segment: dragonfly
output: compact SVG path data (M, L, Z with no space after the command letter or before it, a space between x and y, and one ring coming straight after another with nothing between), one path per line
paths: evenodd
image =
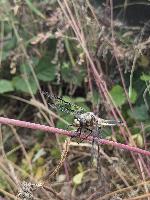
M114 126L118 126L123 125L122 121L113 120L109 120L101 118L96 115L92 112L88 112L86 111L81 107L75 104L66 101L61 98L54 95L50 94L47 92L42 91L41 94L42 94L47 97L50 101L48 104L50 107L61 111L69 114L73 115L74 119L73 123L68 126L76 127L77 129L72 137L78 137L80 140L78 143L79 143L86 139L91 135L93 136L92 145L92 151L91 155L92 159L91 161L93 160L97 160L97 170L99 178L101 175L100 164L100 147L98 143L95 140L96 136L98 138L102 138L101 133L101 129L108 126L110 127ZM81 140L80 138L80 137L82 133L86 133L86 137L83 137L85 138ZM95 153L94 152L94 145L97 145L97 154ZM93 155L97 155L94 159ZM99 180L101 179L100 177L99 179Z
M101 118L96 115L92 112L87 112L81 107L75 104L66 101L61 98L44 91L41 91L41 95L42 94L47 97L51 101L47 104L52 108L54 108L66 113L72 114L74 116L74 120L73 123L68 126L76 127L77 129L73 137L75 136L80 138L82 132L87 132L89 133L85 139L89 137L94 132L100 131L101 129L101 128L109 126L110 127L114 126L118 126L123 125L122 121L113 120L109 120ZM96 135L97 138L97 133L92 136ZM81 143L84 139L80 141ZM93 130L97 130L98 131L93 131Z

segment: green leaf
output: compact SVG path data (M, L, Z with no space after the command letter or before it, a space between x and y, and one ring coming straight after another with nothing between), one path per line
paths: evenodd
M135 89L132 89L132 92L130 98L131 103L135 103L137 99L137 93Z
M150 81L150 75L146 74L144 74L140 76L140 79L144 81Z
M6 35L11 33L13 31L13 27L9 25L11 24L6 20L7 21L3 21L4 23L4 33L5 37ZM7 17L6 16L6 18L7 18Z
M139 133L137 134L132 135L132 138L135 142L137 146L142 148L144 145L143 136Z
M1 79L0 82L0 92L1 94L4 93L12 91L14 91L14 89L11 81L5 80L6 79Z
M29 75L31 74L31 69L30 68L27 64L23 63L20 67L20 71L22 74Z
M9 51L4 51L3 49L2 54L1 60L4 61L6 60L10 53Z
M83 175L84 177L85 172L81 172L77 174L73 177L73 183L76 185L78 185L82 183Z
M111 89L110 93L116 105L117 106L121 106L125 103L126 99L125 94L123 89L120 85L116 85Z
M37 15L44 19L45 19L45 17L33 4L30 0L25 0L29 8Z
M81 86L82 83L84 79L86 74L85 73L84 69L82 68L80 68L79 72L78 70L74 70L71 66L71 64L64 62L62 66L61 67L61 71L62 77L64 81L69 83L73 83L74 85Z
M50 57L46 56L42 58L39 62L35 70L37 75L38 79L44 81L53 81L55 78L57 70L57 66L55 64L51 63Z
M68 130L72 130L73 127L68 127L69 124L72 124L74 119L73 120L73 116L69 115L66 113L61 112L61 114L60 112L61 116L65 121L63 121L59 119L57 121L56 126L57 128L66 129L68 128ZM64 122L66 121L66 123Z
M6 43L5 41L3 49L5 52L13 49L14 49L16 45L17 41L15 36L14 36L8 40L6 40Z
M128 115L132 118L136 120L143 121L147 120L148 118L149 120L149 117L146 106L144 105L140 105L142 106L138 106L134 107L133 111L129 110L128 113Z
M26 82L24 79L18 76L16 76L13 78L13 82L15 89L16 87L16 90L23 92L25 92L30 94L30 91ZM34 80L32 79L34 78L29 78L31 79L28 79L29 84L34 95L35 93L36 95L37 90L37 86Z

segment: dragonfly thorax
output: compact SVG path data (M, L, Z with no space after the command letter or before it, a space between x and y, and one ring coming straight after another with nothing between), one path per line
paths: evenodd
M98 121L97 117L95 116L93 112L88 112L80 114L79 114L75 117L74 122L74 126L78 127L82 126L83 127L89 127L87 128L91 127L95 127L93 126L97 125Z

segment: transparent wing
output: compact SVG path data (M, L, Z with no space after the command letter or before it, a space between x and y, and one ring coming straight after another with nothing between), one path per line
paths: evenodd
M107 120L100 118L98 118L98 125L101 126L117 126L124 125L123 122L114 120Z
M79 106L76 105L69 102L64 101L64 100L59 97L52 95L47 92L42 91L41 93L45 96L49 98L48 99L51 101L47 103L49 104L48 105L52 108L57 109L63 112L75 115L84 113L85 112L84 109Z

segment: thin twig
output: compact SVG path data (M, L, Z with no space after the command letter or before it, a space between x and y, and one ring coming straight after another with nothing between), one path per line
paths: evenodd
M43 188L48 191L52 193L56 198L60 200L64 200L62 197L51 188L44 185Z
M64 129L59 129L57 128L44 125L37 124L24 121L17 120L8 118L0 117L0 123L8 125L8 124L17 126L21 127L28 128L36 130L40 130L46 132L51 132L57 134L65 135L70 137L74 136L74 133L70 131L62 130ZM102 144L111 145L117 148L126 150L141 154L142 154L146 156L150 156L150 152L139 148L116 142L107 140L106 139L94 138L94 139L98 144ZM94 137L90 136L87 138L86 139L87 136L83 134L80 135L81 139L84 139L89 141L93 141L93 138Z
M52 173L51 172L45 175L44 180L45 181L44 184L49 180L50 180L50 178L54 176L56 174L63 164L67 156L69 149L70 140L65 140L64 146L63 149L61 156L61 158L58 164Z

